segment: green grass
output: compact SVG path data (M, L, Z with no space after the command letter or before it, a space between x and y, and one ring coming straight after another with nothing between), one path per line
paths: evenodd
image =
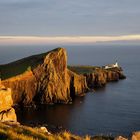
M68 70L69 69L74 72L78 74L91 73L95 71L95 70L100 68L101 67L93 66L82 66L78 65L80 66L68 66Z
M25 72L31 69L35 68L35 67L43 62L44 58L47 54L48 53L42 53L44 54L35 55L25 58L22 59L8 64L2 65L0 65L0 77L2 80L13 77L14 76L16 76Z
M62 48L57 48L53 50L51 50L51 51L40 54L35 55L24 58L14 62L2 65L0 65L0 78L3 80L16 76L22 74L27 71L31 69L33 69L40 64L44 62L43 61L46 55L50 53L50 52L54 52L59 50Z

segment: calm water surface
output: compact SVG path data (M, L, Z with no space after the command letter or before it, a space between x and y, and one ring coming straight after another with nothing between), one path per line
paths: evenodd
M123 68L126 75L128 79L117 82L110 83L104 88L98 90L94 93L87 93L85 97L77 97L74 101L72 105L58 105L42 107L37 110L29 109L17 111L18 121L24 124L36 123L41 124L49 124L57 126L61 126L66 129L76 134L83 135L87 134L91 135L98 134L110 134L115 135L120 134L124 135L129 136L131 132L136 130L140 130L140 73L140 46L67 46L68 56L68 63L74 65L78 64L83 65L102 65L115 62L117 60ZM35 46L23 47L4 47L0 46L0 63L6 63L29 55L44 52L56 47L45 47L43 46L39 47Z

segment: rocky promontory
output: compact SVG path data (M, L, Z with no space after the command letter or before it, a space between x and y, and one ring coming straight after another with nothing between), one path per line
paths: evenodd
M84 67L67 67L67 54L65 48L58 48L46 53L29 57L19 60L15 62L0 66L0 68L2 83L6 88L10 88L12 92L12 96L14 104L18 104L24 106L34 104L42 104L63 103L67 103L71 102L74 97L82 95L91 89L104 86L107 82L112 81L117 81L126 77L122 74L122 69L114 69L106 70L100 67L93 67L87 68L88 72L84 70L84 74L76 70L80 70ZM90 68L90 73L89 71Z
M108 69L104 69L103 67L91 66L69 66L69 69L74 72L78 74L82 75L86 77L86 82L89 89L99 88L104 86L109 82L118 81L122 79L125 79L126 77L123 73L123 71L121 67L112 68Z
M42 55L38 55L23 59L19 61L13 62L13 63L1 66L0 67L2 78L2 83L5 87L10 88L11 87L14 104L27 105L29 105L35 103L51 104L52 103L66 103L71 102L73 97L77 95L80 95L86 92L88 89L86 82L86 78L84 76L76 74L68 69L67 68L67 57L66 50L62 48L59 48ZM8 70L7 70L10 66L17 71L17 73L13 72L13 76L10 71L9 77L4 76L6 72L6 75ZM23 65L25 70L21 71L22 68L23 70Z

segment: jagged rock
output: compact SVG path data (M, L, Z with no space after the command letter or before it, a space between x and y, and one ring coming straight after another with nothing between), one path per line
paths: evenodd
M114 71L108 71L110 70L106 71L107 76L107 80L108 82L113 81L118 81L119 79L119 73Z
M130 139L135 140L140 140L140 131L136 132L133 132L132 134L132 138Z
M89 88L101 87L105 86L107 82L116 81L120 80L118 79L122 79L127 78L123 75L122 71L117 68L115 68L110 70L100 69L102 68L94 70L94 72L90 73L85 73L84 76L86 77L86 81Z
M128 139L121 136L119 136L114 139L115 140L128 140Z
M13 103L11 89L9 88L5 88L0 82L1 87L0 85L1 89L0 87L0 121L17 121L17 120L14 108L12 108Z
M12 121L17 122L17 119L16 114L14 108L10 108L10 109L2 111L1 113L0 111L0 121L4 122L7 121Z
M104 87L102 86L106 85L107 81L107 76L105 72L100 70L96 71L92 72L94 73L85 73L84 75L86 78L87 84L89 88L93 89L95 87Z
M11 95L11 89L10 88L6 89L4 86L0 86L2 87L0 90L0 112L4 111L2 110L6 110L10 108L11 108L12 104L13 106L13 101Z
M49 134L47 135L51 135L51 134L46 127L43 126L39 128L39 131L45 133Z
M69 81L70 87L70 91L71 97L73 97L83 95L83 93L87 92L89 89L87 86L86 80L85 76L81 75L79 75L69 70L68 69L68 73L70 78L70 83Z
M9 79L3 80L2 82L5 86L11 88L12 90L12 94L13 92L12 97L15 105L16 104L25 105L29 105L32 101L32 100L36 93L37 87L37 83L36 79L31 70L26 72L25 73L18 76L13 77Z
M84 77L81 75L76 74L67 69L67 57L66 50L62 48L58 48L60 49L57 49L48 54L44 60L44 63L36 68L33 72L38 82L38 91L34 99L37 100L42 103L67 103L72 100L73 95L74 96L85 92L87 88L85 77Z

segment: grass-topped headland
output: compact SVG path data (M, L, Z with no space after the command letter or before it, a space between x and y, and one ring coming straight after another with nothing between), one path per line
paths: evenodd
M11 88L12 92L12 96L15 104L20 104L29 105L33 103L37 103L38 104L43 103L47 104L58 103L68 103L72 101L73 97L78 96L85 95L86 91L92 90L96 87L103 87L108 82L113 81L117 81L124 78L123 73L118 68L112 69L106 69L102 67L94 66L67 66L67 54L66 49L62 48L58 48L49 52L37 55L35 55L4 65L0 65L1 83L7 88Z
M27 71L31 69L32 68L34 68L38 65L43 62L44 58L46 55L46 53L43 54L35 55L25 58L22 59L14 62L2 65L0 65L0 72L1 78L2 80L6 79L22 74Z
M83 65L74 65L72 66L68 65L68 69L69 69L74 72L78 74L91 73L98 69L102 68L97 66Z
M56 51L62 48L58 48L56 49L55 49L52 51L47 52L35 55L30 56L16 61L6 64L0 65L0 78L3 80L19 75L25 73L25 72L30 70L36 68L38 65L43 63L44 59L47 55L48 54L51 52Z

